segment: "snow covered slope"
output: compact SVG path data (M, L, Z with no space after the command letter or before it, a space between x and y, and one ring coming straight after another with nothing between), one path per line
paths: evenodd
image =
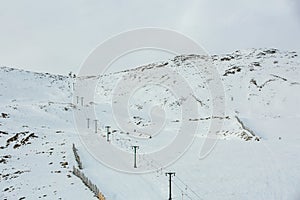
M140 70L158 71L158 66L179 71L190 83L196 95L190 97L200 105L199 116L190 118L190 123L199 123L199 127L193 144L183 157L171 166L152 173L137 175L121 173L104 166L93 158L84 147L77 135L72 112L81 109L80 103L72 102L73 78L63 76L30 72L4 67L0 69L0 186L2 188L1 199L39 199L94 199L93 194L72 172L72 167L77 165L72 150L72 144L75 143L83 164L83 171L109 200L168 199L168 179L164 173L168 171L175 171L176 175L173 180L173 199L300 199L300 173L300 132L297 126L300 119L300 59L296 52L287 52L274 49L251 49L226 55L212 56L213 64L217 67L224 86L226 109L223 128L218 134L218 142L211 154L203 160L198 160L198 152L206 137L211 118L216 116L211 116L211 101L208 90L205 86L206 81L205 77L200 79L195 66L202 65L205 61L203 57L195 55L179 56L169 61L144 66L128 71L113 73L100 77L85 77L84 81L99 79L95 100L97 118L101 124L98 128L100 138L106 136L105 125L112 125L111 144L126 151L132 151L131 146L137 142L132 136L119 129L112 116L110 107L113 90L121 77L139 78ZM158 137L151 138L151 146L147 151L155 150L169 142L175 136L171 134L180 125L180 107L182 99L174 97L171 92L156 85L150 85L136 92L129 105L132 119L128 122L140 127L147 127L152 122L147 112L152 105L161 105L166 111L165 133ZM138 162L154 169L161 168L160 163L153 163L139 155ZM167 84L168 77L158 73L154 80ZM138 136L148 138L147 134Z

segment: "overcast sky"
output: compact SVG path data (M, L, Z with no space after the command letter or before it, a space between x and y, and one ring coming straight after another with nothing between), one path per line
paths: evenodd
M48 1L34 0L20 1L12 0L6 1L0 0L0 65L47 72L66 74L70 71L77 72L81 64L84 60L95 47L106 39L120 32L141 27L158 27L176 30L194 39L206 49L211 54L229 53L239 49L266 47L273 47L285 50L300 51L300 5L299 0L187 0L153 0L149 1L135 0L112 0L108 1L98 0L56 0Z

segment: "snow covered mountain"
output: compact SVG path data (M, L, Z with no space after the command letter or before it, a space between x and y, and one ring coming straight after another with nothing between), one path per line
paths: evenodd
M81 170L99 189L108 200L168 199L168 179L164 172L177 171L173 181L173 199L300 199L300 173L300 132L297 126L300 119L300 59L297 52L280 51L275 49L252 49L243 51L237 51L227 55L214 55L210 57L217 68L224 87L225 97L225 114L222 119L224 124L218 135L218 142L211 154L204 159L198 159L199 148L204 142L211 119L218 119L219 116L213 116L211 99L206 86L207 79L197 71L197 66L205 64L205 58L197 55L178 56L165 62L151 64L128 70L112 73L99 77L80 77L81 84L93 80L98 80L94 104L99 122L97 129L101 138L106 138L106 125L111 125L112 131L110 144L132 153L131 146L137 143L134 134L152 141L150 148L144 150L151 151L160 148L174 138L172 132L179 128L182 101L189 97L199 105L199 116L191 116L188 122L200 124L192 146L179 160L170 166L150 173L137 175L118 172L103 165L94 159L81 142L74 124L73 112L82 109L81 101L73 102L73 88L74 78L65 76L31 72L5 67L0 67L0 173L1 199L96 199L95 195L73 173L73 166L78 167L71 145L75 144L83 166ZM169 77L159 73L160 68L175 70L188 80L195 94L184 98L174 97L171 91L153 84L138 90L127 105L131 113L131 121L124 122L139 127L151 127L151 117L147 114L152 105L161 105L166 111L165 133L161 136L150 138L147 134L136 132L127 133L119 129L112 116L111 104L115 103L112 95L118 96L127 95L122 90L115 93L114 89L121 78L139 79L142 70L153 74L156 82L170 86ZM151 169L161 169L160 163L153 163L139 155L138 160L140 165L145 165ZM84 102L85 106L90 106L92 102ZM90 126L94 126L92 120Z

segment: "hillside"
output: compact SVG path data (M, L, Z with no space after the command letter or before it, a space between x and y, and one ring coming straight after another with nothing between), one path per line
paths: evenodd
M32 72L6 67L0 67L0 175L1 199L97 199L94 195L73 172L73 166L78 167L71 146L75 144L83 164L82 172L96 185L108 200L141 199L168 199L168 179L164 172L175 171L176 175L173 179L173 199L298 199L300 183L300 133L297 127L300 117L300 59L297 52L280 51L275 49L251 49L224 55L214 55L210 58L213 64L218 70L224 91L224 116L214 115L211 94L207 86L210 79L205 70L199 72L199 66L204 66L207 58L196 55L183 55L167 61L147 65L128 70L92 77L80 77L76 79L66 76ZM105 152L106 148L87 149L79 125L86 126L88 117L90 121L90 144L97 140L105 145L110 145L132 154L132 145L139 144L138 159L139 169L147 169L152 173L140 174L122 173L104 165L95 158ZM186 133L197 125L192 144L182 157L168 167L154 159L149 159L145 154L162 148L173 141L184 120L187 120ZM217 133L217 144L210 154L203 159L199 159L200 150L207 137L212 120L222 121L223 126ZM85 90L87 82L97 80L94 100L85 98L82 106L73 94L73 87ZM177 88L181 88L181 82L172 82L172 75L163 73L171 70L176 71L188 82L194 93L180 93L186 96L176 96ZM149 74L149 84L135 91L133 96L121 83L126 79L138 82L142 78L140 74ZM181 118L182 112L195 114L180 107L186 102L198 105L198 114ZM112 158L128 167L132 165L132 160L116 158ZM110 143L106 142L106 125L111 125ZM95 108L96 118L88 114L90 108ZM94 119L99 121L96 135L94 128ZM129 121L126 112L128 107L130 112ZM180 150L173 155L182 155ZM158 134L148 135L152 131ZM151 113L153 107L158 108Z

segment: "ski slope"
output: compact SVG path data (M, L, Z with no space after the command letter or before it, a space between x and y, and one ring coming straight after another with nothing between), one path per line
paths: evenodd
M168 178L164 172L175 171L176 175L172 179L173 199L300 199L300 173L300 133L297 127L300 117L300 60L297 52L280 51L275 49L249 49L225 55L211 55L214 65L218 69L225 93L225 114L222 119L224 124L222 128L217 134L218 141L212 152L203 159L199 159L199 153L208 131L212 117L212 107L211 96L206 86L207 80L205 74L199 73L197 66L205 65L205 58L195 55L179 56L167 61L138 67L131 70L110 73L100 77L81 77L80 86L73 77L31 72L5 67L0 68L0 172L1 199L88 199L96 199L92 192L72 173L73 166L77 166L72 150L72 143L76 145L83 164L83 172L98 187L108 200L168 199ZM83 106L73 97L73 85L84 88L84 84L92 79L98 80L94 101L96 116L99 121L98 134L94 133L94 124L92 116L89 130L95 139L106 142L106 125L111 125L110 143L102 143L121 149L125 152L132 153L132 145L141 145L138 154L138 165L149 169L152 173L140 174L123 173L112 169L98 161L82 142L75 124L73 114L88 109L91 102L85 101ZM192 145L174 164L167 166L144 155L167 145L177 136L173 134L179 129L181 122L181 106L184 99L173 95L172 91L160 86L165 85L172 88L172 83L168 81L168 76L162 76L158 67L178 71L189 83L195 94L184 97L199 104L199 115L190 117L189 124L197 123L198 127ZM138 80L142 69L155 76L150 78L161 85L150 84L136 91L129 102L130 120L121 123L141 128L151 127L151 108L158 105L164 109L165 120L162 133L150 138L147 132L132 131L128 133L120 128L114 117L111 106L115 99L113 95L126 96L124 91L115 89L121 79L129 78ZM80 118L84 127L89 113L84 113ZM132 160L124 159L124 165L132 165ZM106 150L100 147L94 150L102 153ZM145 139L140 141L137 137Z

